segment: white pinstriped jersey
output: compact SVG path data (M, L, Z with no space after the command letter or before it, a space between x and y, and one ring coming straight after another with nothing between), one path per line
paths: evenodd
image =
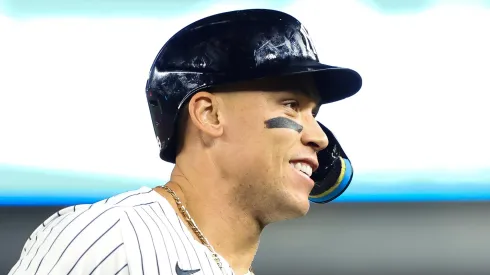
M166 199L148 187L143 187L137 190L123 193L93 204L78 205L62 209L50 217L33 232L23 247L19 260L12 268L8 275L121 275L211 275L234 274L226 260L220 257L223 264L223 274L214 261L209 250L194 239L191 233Z

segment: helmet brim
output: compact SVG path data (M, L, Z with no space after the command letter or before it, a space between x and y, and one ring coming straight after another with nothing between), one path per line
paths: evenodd
M332 103L347 98L356 94L362 88L362 79L359 73L351 69L332 66L309 60L303 60L305 61L296 62L282 68L282 69L277 72L283 76L303 74L308 74L312 76L316 85L319 95L321 98L321 104Z

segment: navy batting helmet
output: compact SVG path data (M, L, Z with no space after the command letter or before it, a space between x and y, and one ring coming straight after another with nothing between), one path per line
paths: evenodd
M176 153L176 127L179 111L188 98L201 90L219 85L264 78L286 76L296 74L310 74L314 80L323 104L334 102L352 96L360 90L362 83L360 75L351 69L341 68L320 63L314 45L305 28L297 19L285 13L273 10L259 9L250 9L222 13L210 16L192 23L172 36L159 52L151 68L146 87L146 93L154 129L160 148L160 156L164 161L175 163ZM353 175L352 165L335 137L326 127L319 123L329 139L328 147L318 153L319 167L312 175L315 185L309 197L310 201L317 203L327 203L342 194L350 183Z

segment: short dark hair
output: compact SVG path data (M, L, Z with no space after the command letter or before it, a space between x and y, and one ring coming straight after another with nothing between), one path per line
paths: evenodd
M182 149L184 145L186 132L187 130L187 126L189 119L189 101L186 101L182 106L179 111L176 122L176 134L175 139L176 143L176 155L178 155Z

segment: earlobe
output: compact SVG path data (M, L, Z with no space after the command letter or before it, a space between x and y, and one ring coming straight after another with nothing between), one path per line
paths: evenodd
M222 119L219 114L219 103L216 96L208 92L199 92L192 97L189 102L189 113L190 119L195 126L201 131L211 136L216 137L221 135L223 130L222 127Z

